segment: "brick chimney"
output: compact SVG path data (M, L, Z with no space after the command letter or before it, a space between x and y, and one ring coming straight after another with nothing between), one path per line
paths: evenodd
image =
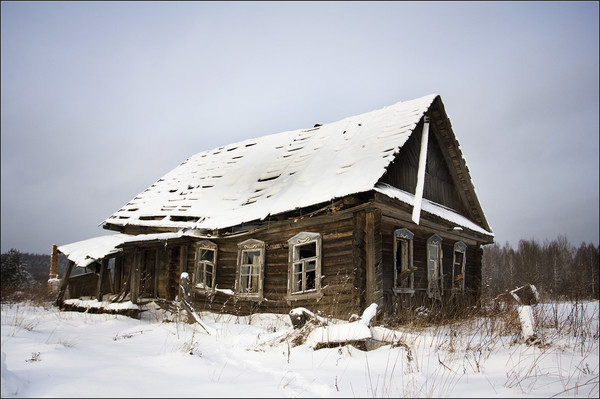
M59 282L58 277L58 254L57 245L53 244L52 249L50 261L50 266L48 284L48 288L49 292L54 292L57 290Z

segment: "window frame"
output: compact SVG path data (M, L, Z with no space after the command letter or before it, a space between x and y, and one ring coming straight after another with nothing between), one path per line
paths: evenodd
M459 241L454 244L453 254L452 275L452 291L457 292L464 293L465 289L465 279L466 259L466 255L467 245L463 241ZM460 276L460 287L456 287L456 282L457 276L455 275L457 263L456 258L457 253L462 253L462 261L460 267L461 272L459 276Z
M207 292L214 292L216 288L216 276L217 258L218 248L217 244L207 240L204 240L196 244L193 275L192 287L198 290L203 290ZM206 286L206 264L212 266L212 277L211 286ZM202 250L209 250L213 252L213 257L212 261L200 259L200 254ZM204 264L203 278L203 282L198 282L198 270L200 263Z
M238 244L237 264L236 271L235 291L237 296L249 300L257 300L261 301L263 298L263 288L265 257L265 242L255 239L248 239ZM256 292L242 292L241 279L246 274L242 274L242 267L249 267L253 270L258 265L258 272L248 274L248 276L252 276L256 275L258 286ZM259 265L247 264L242 264L244 253L253 251L259 251Z
M442 239L439 235L435 234L427 240L427 278L428 282L427 291L429 298L434 298L440 300L444 290L443 259ZM432 246L437 247L437 257L432 260ZM432 262L436 263L432 268Z
M322 238L320 233L306 232L300 232L288 240L288 273L287 296L288 300L294 300L310 298L318 298L322 296L321 289L321 281L322 277L321 273L322 253ZM306 269L304 266L311 261L315 261L315 288L306 290ZM299 291L293 291L294 287L294 279L295 273L294 266L300 263L303 263L302 272L302 282L303 290ZM298 248L302 246L310 244L315 242L315 256L304 258L297 258L299 253Z
M401 228L394 231L393 255L394 259L394 282L393 289L395 293L408 293L412 294L415 292L414 285L414 273L415 269L413 259L413 251L414 233L405 228ZM399 246L406 248L406 257L400 260L401 264L398 268L398 260L397 258ZM410 275L400 281L398 279L401 273L409 271ZM402 282L407 280L408 278L408 286L401 286ZM399 269L401 270L400 274L398 273Z

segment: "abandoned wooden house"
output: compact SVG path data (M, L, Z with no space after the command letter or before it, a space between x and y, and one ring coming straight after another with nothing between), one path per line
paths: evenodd
M189 276L194 309L239 314L262 312L286 313L297 306L341 318L361 312L372 303L378 304L378 317L394 316L423 305L459 300L477 301L481 285L482 246L493 242L494 237L475 192L468 169L440 96L430 95L327 124L250 139L193 155L102 222L103 227L116 233L57 247L69 260L56 302L84 296L111 301L172 301L178 298L180 279ZM69 278L73 266L92 268L93 272Z

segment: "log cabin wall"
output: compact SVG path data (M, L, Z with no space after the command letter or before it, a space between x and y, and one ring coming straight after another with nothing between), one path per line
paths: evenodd
M341 212L318 217L304 219L297 222L289 221L276 222L261 231L236 237L210 240L218 246L217 255L216 280L217 291L213 294L208 294L202 289L193 289L193 298L195 309L208 310L237 314L248 314L256 312L265 312L286 313L294 307L305 307L315 312L319 312L325 316L331 315L346 318L352 314L362 311L366 271L359 261L364 258L363 232L354 232L357 223L364 229L361 218L355 218L353 212ZM289 239L301 232L321 233L321 295L319 299L302 299L289 301L287 297L288 277ZM251 238L265 242L265 257L262 301L248 299L225 293L221 290L230 290L234 293L237 264L238 243ZM191 244L188 259L188 273L192 274L194 262L194 244Z
M472 239L449 232L447 226L437 226L437 228L418 226L409 221L411 215L407 213L404 218L399 218L397 214L395 216L385 215L382 219L382 231L383 279L382 291L384 299L384 305L382 312L384 319L402 322L414 318L416 309L455 305L462 306L473 304L479 299L481 280L481 261L483 252L480 245ZM402 293L394 291L394 230L405 228L414 233L413 242L413 264L417 269L414 273L414 293ZM428 284L427 271L427 247L429 238L435 234L442 238L442 265L444 277L444 288L441 301L429 298L427 291ZM461 240L467 245L465 265L465 289L463 294L452 291L452 270L454 258L454 245Z
M467 244L466 259L466 294L478 295L481 279L481 261L482 251L476 239L467 234L448 231L449 225L438 224L424 219L418 227L411 220L411 207L377 195L353 208L320 216L301 218L297 221L289 220L276 221L251 233L209 240L217 245L216 272L216 291L208 293L202 289L193 288L193 301L195 309L242 315L260 312L286 313L294 307L305 307L313 311L346 319L352 314L359 314L371 303L375 302L384 318L402 319L412 317L418 306L430 306L435 302L427 296L427 241L434 233L442 237L442 263L445 276L443 300L451 299L451 275L454 245L458 240ZM158 297L172 301L178 294L180 272L185 271L193 278L198 245L204 239L188 237L169 242L165 248L165 242L126 247L119 262L122 272L119 278L124 283L134 261L136 247L140 252L140 259L151 260L154 252L158 263L157 267ZM289 239L301 232L320 233L322 241L321 298L288 301L288 277ZM238 248L239 243L251 238L265 242L264 285L262 301L242 298L235 294ZM394 230L407 227L413 234L413 264L417 269L414 274L414 294L394 292Z

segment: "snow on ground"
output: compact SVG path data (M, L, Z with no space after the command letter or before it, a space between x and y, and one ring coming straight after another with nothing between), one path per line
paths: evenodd
M496 321L482 319L469 324L394 331L377 326L370 329L374 338L388 337L389 344L372 345L367 352L350 345L315 350L308 343L295 345L293 328L288 315L260 314L244 317L201 312L199 317L216 332L208 336L198 324L187 324L176 315L156 309L143 312L140 320L119 315L61 312L52 306L42 307L27 303L1 304L2 397L553 397L597 397L599 384L598 323L598 301L576 304L537 305L533 310L535 316L546 321L537 331L540 341L532 346L523 342L520 330L500 334ZM340 320L333 325L344 325Z

